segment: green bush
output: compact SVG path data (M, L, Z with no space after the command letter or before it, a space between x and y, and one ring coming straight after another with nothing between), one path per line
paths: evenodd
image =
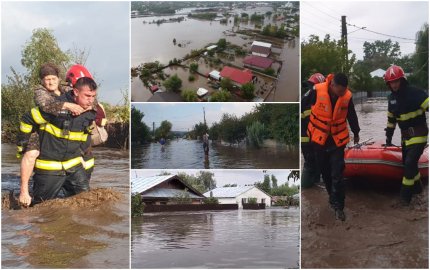
M139 193L133 193L131 197L131 211L132 217L137 217L142 215L144 210L144 204L142 203L141 196Z
M255 121L257 122L253 122L250 126L247 127L247 134L248 142L254 147L259 148L263 143L264 136L265 132L265 128L264 124L259 123L261 122Z
M250 100L254 98L254 92L255 86L251 83L246 83L248 84L244 84L241 89L243 93L243 97L246 99Z
M213 197L206 197L208 198L204 198L203 201L204 204L219 204L219 202L217 198Z
M198 97L195 91L194 90L186 89L188 90L183 90L181 94L181 96L184 100L185 101L189 102L193 102L198 100Z
M195 81L195 77L193 75L189 75L188 80L188 81L192 82Z
M257 198L251 197L249 198L248 199L248 204L257 204Z
M209 100L211 102L226 102L231 101L232 97L231 93L228 91L223 89L221 90L216 92L212 94Z

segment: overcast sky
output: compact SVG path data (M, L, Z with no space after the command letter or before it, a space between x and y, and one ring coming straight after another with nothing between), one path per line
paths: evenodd
M122 95L120 90L129 90L129 11L129 2L1 2L1 32L2 58L1 62L2 72L1 81L5 83L6 75L10 74L10 66L19 72L25 73L26 69L21 65L21 52L26 42L30 40L33 30L37 28L45 28L52 29L60 47L64 51L75 47L90 51L86 66L101 86L99 90L99 100L115 105L122 101Z
M357 27L347 25L348 39L348 46L356 55L358 60L363 58L363 45L364 41L373 42L376 40L385 40L390 39L394 41L398 41L402 52L402 56L413 53L415 49L415 35L428 20L428 1L387 1L383 2L347 1L340 2L330 1L319 2L313 1L301 1L300 9L301 23L301 41L308 40L311 34L319 35L321 40L326 34L330 34L331 37L339 41L341 33L341 16L345 14L347 23L357 26ZM359 27L365 27L369 30L406 39L395 38L372 33L364 30L360 30L356 31Z
M144 114L143 122L151 128L152 128L152 123L155 122L155 128L159 127L161 122L166 120L172 123L172 131L187 131L192 129L194 125L203 122L203 107L205 108L206 116L206 120L209 127L215 122L219 122L223 113L228 113L233 114L239 117L248 112L252 111L256 103L140 103L139 103L133 105Z
M288 180L287 176L290 174L291 170L265 170L265 172L262 170L204 170L214 173L214 177L216 181L217 187L221 187L227 184L236 184L239 186L243 186L247 184L253 184L256 182L262 182L264 179L264 174L275 175L278 181L278 185L284 184L288 181L290 186L293 185L299 185L300 181L294 182L292 179ZM168 172L172 174L177 174L180 172L184 172L188 174L196 175L200 170L131 170L131 178L142 177L149 177L158 175L162 172Z

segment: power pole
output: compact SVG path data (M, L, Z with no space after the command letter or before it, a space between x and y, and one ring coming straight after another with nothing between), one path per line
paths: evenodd
M153 136L155 139L155 122L153 122Z
M205 113L205 107L203 107L204 121L205 126L206 126L206 122Z
M341 36L342 54L342 72L348 75L349 71L348 58L348 46L347 33L346 16L342 16L341 19L341 24L342 22L341 29Z

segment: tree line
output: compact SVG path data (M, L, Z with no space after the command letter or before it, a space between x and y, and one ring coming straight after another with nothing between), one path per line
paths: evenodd
M343 61L343 49L340 40L331 39L329 34L322 40L317 36L312 35L301 44L301 57L302 61L301 72L304 81L314 73L318 72L325 75L342 71L349 75L351 82L350 84L351 90L362 91L367 91L371 96L371 92L377 90L388 89L385 84L382 78L372 78L369 73L379 68L386 70L392 63L401 66L405 72L409 74L408 79L411 83L424 89L428 89L428 80L429 56L428 51L429 27L427 22L416 34L415 41L416 46L414 54L408 55L402 55L399 43L390 39L371 42L365 41L363 44L363 51L364 55L363 60L357 60L355 55L350 51L348 52L349 58L348 62Z

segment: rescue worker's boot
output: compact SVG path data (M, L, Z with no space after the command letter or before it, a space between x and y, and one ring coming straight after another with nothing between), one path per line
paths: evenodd
M310 168L304 167L302 172L301 179L301 187L304 188L309 188L313 186L314 182L314 171Z
M423 190L423 185L421 179L419 179L415 181L413 187L413 194L420 194Z
M401 205L403 206L407 206L410 204L412 197L412 196L414 192L414 186L410 186L402 185L400 193Z
M335 212L335 218L338 220L345 221L346 219L346 217L344 211L339 209L336 209Z

